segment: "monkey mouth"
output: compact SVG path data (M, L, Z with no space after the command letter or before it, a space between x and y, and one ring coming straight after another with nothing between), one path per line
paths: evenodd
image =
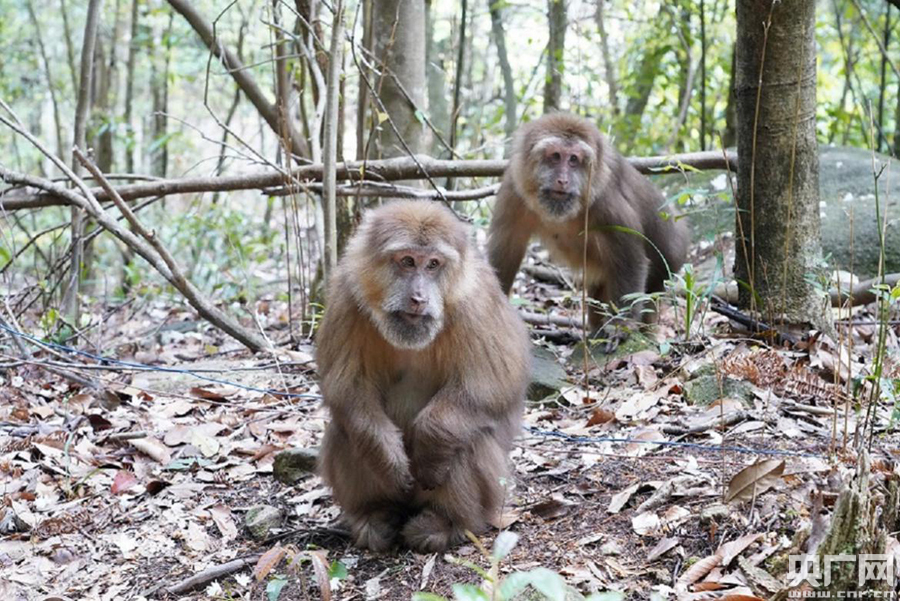
M379 323L379 328L386 339L393 345L399 348L412 349L420 349L430 344L441 328L441 320L432 314L412 313L401 310L387 312L385 320Z
M409 312L403 311L398 312L399 317L411 325L417 325L426 319L430 318L430 316L420 313Z
M573 209L576 205L576 198L575 194L565 191L559 191L551 189L542 189L540 196L540 203L545 212L551 217L566 217L572 213Z

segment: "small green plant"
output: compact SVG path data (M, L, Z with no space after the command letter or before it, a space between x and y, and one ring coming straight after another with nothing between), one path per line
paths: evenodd
M519 597L530 587L542 598L552 601L564 601L568 599L585 599L585 601L621 601L625 596L617 592L598 593L586 598L567 586L564 579L557 573L547 568L540 567L526 571L515 571L505 576L500 576L500 564L518 543L518 535L509 531L503 531L498 535L489 553L477 537L467 531L466 534L479 550L490 566L487 570L470 561L454 557L448 554L445 558L449 562L469 568L483 579L480 585L456 583L452 587L454 601L510 601ZM413 595L413 601L449 601L444 597L430 592L420 592Z

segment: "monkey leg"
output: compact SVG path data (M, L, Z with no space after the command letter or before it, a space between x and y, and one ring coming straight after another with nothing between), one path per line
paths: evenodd
M409 515L410 486L405 487L398 485L396 479L384 474L384 466L372 465L371 457L360 449L337 424L333 422L328 425L320 456L320 470L324 479L333 488L333 498L342 510L341 519L350 530L356 546L378 552L387 551L393 544L403 523Z
M416 499L422 510L407 522L402 531L403 539L409 547L419 552L435 552L444 550L464 540L466 529L477 534L485 529L489 519L499 512L505 493L505 481L508 477L507 464L507 453L494 436L489 434L480 439L473 448L462 454L451 470L445 483L432 491L417 489Z

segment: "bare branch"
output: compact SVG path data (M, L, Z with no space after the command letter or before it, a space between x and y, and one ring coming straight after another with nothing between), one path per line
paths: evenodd
M237 84L269 125L276 135L280 135L282 128L277 107L270 103L249 72L245 69L240 59L236 56L217 39L211 26L197 10L189 0L168 0L173 9L182 15L200 37L209 50L219 59ZM290 138L292 152L301 157L308 155L308 150L305 142L290 123L285 123Z
M412 157L400 157L380 160L352 161L337 164L335 170L337 180L350 181L378 182L439 177L501 177L507 165L507 160L437 160L422 154ZM284 184L284 174L275 170L256 173L222 177L201 177L170 179L119 186L115 189L125 201L155 196L226 191L276 189ZM682 167L700 170L736 169L737 154L733 152L708 151L655 157L629 158L629 162L641 172L646 174L677 170ZM0 198L0 209L8 211L70 204L66 199L53 194L12 194ZM294 169L292 175L298 181L321 181L324 172L322 164L301 166ZM98 199L110 200L103 188L93 188L89 192Z

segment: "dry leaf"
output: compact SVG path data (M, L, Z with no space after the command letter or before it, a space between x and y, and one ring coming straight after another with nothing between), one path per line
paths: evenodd
M647 559L648 562L652 562L674 548L679 544L680 540L678 537L666 537L661 539L648 554Z
M697 562L693 565L679 577L675 585L676 593L684 593L690 585L698 581L705 576L719 564L720 560L720 556L718 553L707 557Z
M758 496L773 486L780 478L784 471L785 464L784 460L772 459L765 459L757 462L745 468L739 472L731 479L724 499L726 503L736 500L750 500L754 495Z
M726 568L735 557L739 555L748 547L763 535L760 533L752 533L743 536L733 541L720 545L716 553L721 556L721 565Z
M660 518L653 512L646 512L633 517L631 521L633 530L640 535L646 535L654 532L661 526Z
M232 516L230 508L223 504L218 504L210 508L210 514L219 531L222 535L223 541L227 541L235 539L239 533Z
M599 408L593 409L593 411L586 425L589 427L610 422L615 419L615 414L607 409Z
M612 496L609 506L607 511L612 514L618 513L625 506L632 496L644 483L639 482Z
M261 582L281 561L284 557L287 550L277 543L275 546L264 553L257 562L254 568L254 575L257 582Z
M115 496L123 493L134 486L138 481L134 473L126 470L119 470L116 474L113 483L111 487L111 491Z
M155 438L147 437L148 438L134 439L130 441L131 445L143 453L162 464L168 464L171 460L171 453L167 447L160 441Z
M321 550L317 550L308 552L311 558L316 580L318 584L322 601L331 601L332 594L329 576L329 567L327 559L327 551Z

